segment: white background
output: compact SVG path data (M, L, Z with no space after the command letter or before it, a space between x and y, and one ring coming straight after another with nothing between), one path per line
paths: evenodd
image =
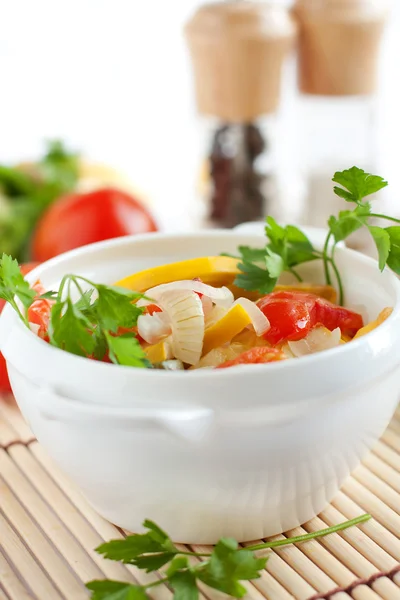
M11 161L34 155L40 151L43 138L61 137L94 158L111 163L127 172L135 183L149 194L166 228L175 229L185 226L177 213L185 211L194 198L194 182L200 150L189 63L182 31L184 23L199 2L194 0L33 0L0 0L1 14L0 42L1 96L0 161ZM400 51L400 1L395 0L383 48L381 63L379 150L385 176L391 181L390 200L395 210L400 196L399 142L400 130L400 100L399 73ZM284 82L288 94L292 93L295 83L289 75Z

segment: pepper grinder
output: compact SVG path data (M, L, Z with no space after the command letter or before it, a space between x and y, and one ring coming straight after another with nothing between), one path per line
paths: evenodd
M300 93L299 103L298 130L300 166L306 191L303 222L315 226L326 226L327 217L340 211L351 208L345 201L334 195L332 177L335 172L355 165L375 174L377 167L377 111L376 96L378 84L378 66L379 50L387 14L386 0L296 0L293 12L299 24L298 81Z
M273 198L275 113L279 104L282 66L295 38L296 26L288 11L280 6L240 0L215 3L201 6L187 24L185 30L191 57L194 73L197 108L203 119L203 130L206 159L203 192L206 200L200 219L202 225L225 227L232 227L243 222L261 219L269 209Z

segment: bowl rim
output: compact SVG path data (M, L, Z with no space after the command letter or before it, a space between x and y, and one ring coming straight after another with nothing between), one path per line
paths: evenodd
M332 361L338 356L354 356L362 350L367 351L375 346L379 347L379 340L384 341L393 324L397 321L400 330L400 280L386 267L385 275L395 289L396 299L392 313L387 320L369 334L347 344L325 351L302 357L298 360L279 361L262 365L240 365L227 369L198 369L187 371L170 371L143 369L101 362L72 354L51 345L40 338L24 325L10 305L6 305L1 316L3 323L7 320L12 332L13 328L32 352L36 350L42 354L42 360L46 362L46 356L64 357L63 362L69 370L73 371L74 367L90 369L92 374L118 372L124 377L129 373L138 377L156 379L180 380L185 379L189 382L200 380L216 381L242 377L246 374L279 372L284 369L294 375L297 371L313 364L317 370L319 365ZM64 253L41 264L25 276L28 281L33 282L47 269L65 261L89 254L142 242L151 238L158 240L184 240L189 238L240 237L246 235L238 231L217 229L186 233L165 233L157 232L146 234L122 237L95 243ZM378 268L377 260L346 247L337 247L337 254L350 254L361 263ZM245 234L260 241L264 236Z

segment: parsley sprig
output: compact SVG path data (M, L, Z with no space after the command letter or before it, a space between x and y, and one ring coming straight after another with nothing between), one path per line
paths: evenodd
M21 272L17 261L8 255L4 254L0 260L0 298L11 304L22 320L28 325L28 321L25 312L21 310L16 300L18 298L26 310L31 305L36 294L30 287L29 283L25 280Z
M247 591L241 582L253 580L259 578L268 561L268 556L258 557L255 552L288 545L300 543L335 533L365 522L372 518L368 513L354 519L322 530L291 538L287 538L240 548L235 539L222 538L209 553L190 551L183 551L177 548L168 535L153 522L147 519L143 524L147 532L140 535L133 535L121 540L113 540L98 547L96 551L108 559L132 565L149 573L163 569L162 577L145 585L136 585L112 580L94 581L87 584L87 588L92 592L91 600L148 600L151 589L165 583L174 591L174 600L197 600L199 596L198 584L201 583L235 598L242 598ZM194 563L192 557L200 559Z
M66 275L62 280L57 292L47 292L39 298L53 301L48 330L49 340L52 345L79 356L92 357L102 361L107 355L113 363L133 367L151 367L134 331L138 318L145 310L134 303L144 295L123 288L95 283L83 277L74 275ZM21 273L18 262L4 253L0 261L0 297L12 305L26 325L28 325L26 312L37 297L37 292L31 289ZM120 336L120 328L127 331ZM23 306L25 311L20 308L17 298Z
M381 177L372 175L355 166L350 169L335 173L332 181L339 185L334 186L334 193L356 207L351 210L344 210L339 212L338 216L331 216L328 220L328 231L322 252L315 249L307 236L295 226L280 227L272 217L267 217L265 231L268 242L263 249L255 249L244 246L239 247L240 261L239 265L240 272L235 281L235 285L250 291L257 291L263 294L270 293L274 288L280 275L284 272L291 272L298 281L302 280L296 268L303 263L319 259L323 261L326 284L332 285L334 275L338 287L340 304L344 303L344 291L341 276L335 260L335 252L337 244L345 240L352 234L362 228L366 227L374 241L378 252L379 267L382 271L387 266L400 275L400 226L381 227L376 225L377 220L400 223L400 219L372 212L372 205L366 198L386 187L388 183Z

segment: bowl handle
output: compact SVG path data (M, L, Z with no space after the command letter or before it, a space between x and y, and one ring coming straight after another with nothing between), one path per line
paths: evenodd
M57 421L82 424L102 424L107 427L112 422L118 421L121 427L131 429L141 426L145 423L161 426L178 437L189 441L196 442L204 440L209 433L214 423L214 411L207 407L178 404L169 405L163 402L138 405L123 407L80 402L62 396L51 388L41 387L32 400L44 418Z

